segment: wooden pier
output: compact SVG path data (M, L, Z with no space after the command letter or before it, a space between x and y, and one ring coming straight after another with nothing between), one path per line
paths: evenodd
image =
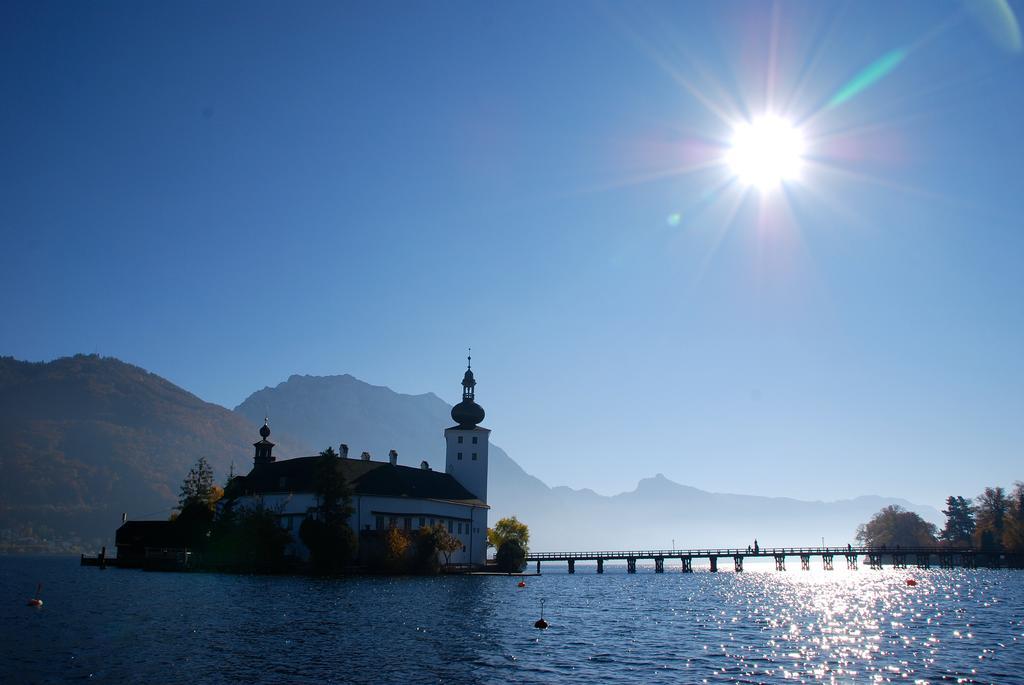
M844 559L849 570L857 570L861 562L873 569L881 569L886 565L904 570L910 563L923 570L933 565L943 568L963 567L968 568L1022 568L1022 556L999 553L988 553L968 548L938 547L880 547L844 546L835 547L710 548L696 549L596 551L574 552L529 552L527 562L536 562L536 573L541 573L541 562L566 562L570 574L575 573L577 561L596 562L597 574L603 574L606 561L625 561L628 573L636 573L637 560L653 560L655 573L665 573L665 560L679 560L681 572L692 573L694 559L708 559L711 572L719 572L719 559L732 560L735 573L743 572L745 560L749 558L773 558L776 571L785 571L787 558L799 559L801 570L810 571L812 559L820 559L824 571L833 570L836 557Z

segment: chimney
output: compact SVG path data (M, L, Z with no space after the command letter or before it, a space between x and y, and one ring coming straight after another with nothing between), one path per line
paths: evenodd
M371 457L370 453L367 451L363 451L361 455L361 460L364 461L370 461Z
M343 443L339 447L339 453L342 459L348 457L349 448L347 444Z
M122 524L125 524L127 520L127 514L128 513L124 512L122 514Z
M398 453L394 448L389 451L389 462L392 466L397 465Z
M421 470L428 470L429 472L430 468L428 462L424 460L425 461L421 461L421 465L420 466Z

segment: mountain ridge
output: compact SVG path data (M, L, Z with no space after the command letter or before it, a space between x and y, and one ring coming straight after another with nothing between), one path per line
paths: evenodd
M198 456L208 457L220 482L233 463L236 473L247 472L256 431L269 411L277 458L306 456L345 441L356 455L365 450L381 460L389 449L399 449L399 462L417 466L422 459L443 470L443 429L450 424L450 406L432 392L411 395L363 381L350 374L324 376L293 374L279 384L255 391L233 410L211 403L140 367L107 357L80 355L44 362L26 362L0 357L0 429L11 440L0 456L0 466L10 477L0 484L0 529L15 530L41 525L83 540L110 540L122 512L166 515L176 502L178 485ZM497 445L490 446L489 500L492 520L514 514L531 525L531 544L535 549L589 546L647 546L673 538L697 545L738 543L755 535L794 545L809 521L817 522L815 537L852 539L854 527L886 504L897 503L938 523L938 511L897 498L869 495L838 501L807 501L784 497L709 492L670 480L661 473L639 480L634 488L611 496L565 486L550 486L527 472Z

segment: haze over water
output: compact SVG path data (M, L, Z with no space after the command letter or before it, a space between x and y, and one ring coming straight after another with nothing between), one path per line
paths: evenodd
M1018 683L1024 670L1024 590L1018 572L999 570L776 571L754 567L742 574L640 570L635 576L611 565L602 577L582 565L574 576L555 564L517 590L517 578L495 577L317 579L196 573L174 574L80 568L74 558L22 558L0 560L0 682L266 682L275 683L564 682L921 682ZM45 581L42 611L23 606L39 578ZM532 629L543 597L550 630ZM917 588L905 585L909 576L919 580Z

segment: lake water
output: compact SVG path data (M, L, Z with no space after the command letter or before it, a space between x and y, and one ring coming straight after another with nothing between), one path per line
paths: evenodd
M1024 572L1003 570L778 571L753 565L744 574L640 570L635 576L611 566L600 576L580 564L576 575L566 575L564 565L553 565L518 590L516 578L492 577L315 579L194 573L180 574L80 567L76 558L0 557L0 683L100 682L105 683L530 683L569 682L640 683L916 682L1024 683ZM24 606L39 580L44 583L42 610ZM549 630L533 629L543 597Z

